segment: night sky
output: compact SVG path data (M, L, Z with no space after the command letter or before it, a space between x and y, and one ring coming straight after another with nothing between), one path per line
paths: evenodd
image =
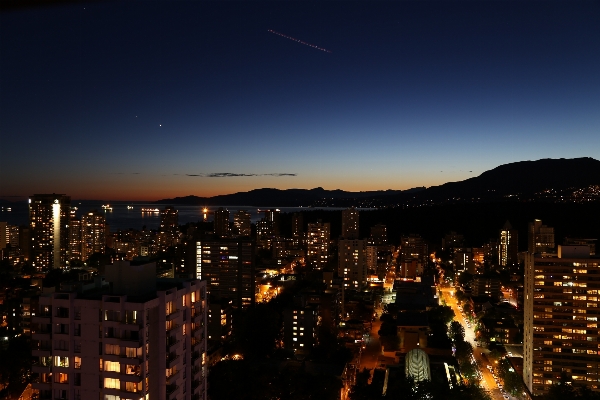
M208 2L124 1L3 10L0 19L0 198L17 199L36 193L66 193L76 199L147 200L189 195L210 196L264 187L363 190L404 189L466 179L507 162L545 158L600 157L600 2L425 2ZM321 49L280 36L270 29Z

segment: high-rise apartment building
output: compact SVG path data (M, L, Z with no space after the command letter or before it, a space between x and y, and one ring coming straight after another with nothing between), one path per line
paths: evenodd
M293 237L302 236L304 232L304 221L303 214L301 213L294 213L292 217L292 233Z
M298 305L292 308L285 309L283 313L283 338L284 348L296 350L303 349L310 349L316 342L316 337L319 317L315 306L300 306Z
M548 253L554 251L555 245L554 228L543 225L541 220L537 219L528 224L528 253Z
M558 246L558 253L544 258L530 252L526 254L524 293L524 348L523 377L525 383L533 395L545 394L552 384L560 382L562 372L566 373L567 377L573 384L586 386L595 391L599 390L600 380L600 348L598 330L598 321L600 314L598 299L600 288L600 258L591 258L588 246Z
M308 223L307 242L307 261L314 269L321 270L327 266L329 259L330 224L331 223L324 223L319 219L317 223Z
M229 218L230 214L228 210L223 208L224 207L219 207L214 213L214 232L217 236L222 237L228 237L230 232L229 225Z
M253 305L255 301L255 280L254 243L249 237L240 237L238 238L203 238L196 241L196 278L206 280L209 295L218 299L231 299L234 307L247 307Z
M449 232L451 233L445 235L445 236L442 240L442 251L449 251L452 256L455 248L459 248L464 247L464 236L454 231Z
M359 290L367 285L367 246L368 242L366 239L362 240L356 239L340 239L338 243L338 276L343 278L345 288L349 288Z
M293 241L295 246L299 247L305 244L306 240L306 234L304 228L304 219L302 213L294 213L292 217L292 235Z
M69 259L68 252L69 245L70 197L62 194L36 194L29 198L29 222L31 230L32 248L32 265L39 270L58 268L67 268Z
M359 239L359 212L356 208L352 207L342 211L342 238L347 239Z
M416 234L410 234L409 236L405 236L401 237L400 252L400 262L403 263L414 259L423 266L425 266L427 262L428 254L428 246L420 235Z
M106 245L106 220L105 216L97 211L93 211L85 214L81 217L81 225L82 257L83 260L87 260L93 253L105 253Z
M76 217L76 211L72 208L70 215L69 243L69 256L70 260L83 260L82 251L82 234L81 219Z
M75 217L75 211L73 208L70 213L69 244L69 259L86 260L94 253L105 253L107 239L106 234L107 228L105 216L97 211L92 211L85 214L80 218Z
M280 236L280 209L269 209L263 211L264 216L263 220L268 222L271 228L271 232L272 236Z
M159 232L165 232L178 233L179 229L178 210L171 206L167 206L162 210L160 212L160 225Z
M176 246L179 242L180 236L178 214L178 210L171 206L168 206L160 211L160 225L157 237L157 243L158 247L161 251L165 251L170 247Z
M366 262L368 270L376 271L377 269L378 259L378 255L377 246L367 246L366 253Z
M499 299L501 295L501 287L500 280L497 278L489 277L481 275L475 275L471 283L472 296L477 297L481 296L486 297L491 297L495 299Z
M10 238L9 233L9 226L6 222L0 221L0 250L6 248L9 243Z
M243 210L238 210L234 215L234 235L239 236L244 236L251 237L251 217L248 212Z
M499 261L498 259L499 265L505 267L510 266L518 262L517 258L518 256L518 231L512 228L512 226L509 221L506 221L499 234Z
M206 327L206 282L194 280L156 279L156 264L132 266L125 262L106 266L106 278L110 286L97 277L95 287L88 291L61 291L40 296L38 314L32 318L33 328L32 337L34 344L33 357L37 359L32 372L39 374L39 381L32 386L39 391L39 400L54 399L76 400L93 399L112 400L123 399L195 400L206 399L207 358Z
M387 229L386 225L380 224L371 227L370 234L370 240L371 244L378 246L383 246L387 245Z
M585 246L589 247L591 257L592 256L596 255L596 243L597 239L574 238L570 237L566 237L563 244L566 245L570 245Z

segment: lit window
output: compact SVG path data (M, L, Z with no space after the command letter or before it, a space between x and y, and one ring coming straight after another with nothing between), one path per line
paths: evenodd
M106 378L104 380L104 388L107 388L120 389L120 379Z

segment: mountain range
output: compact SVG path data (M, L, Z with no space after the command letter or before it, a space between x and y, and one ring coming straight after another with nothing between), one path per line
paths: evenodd
M391 190L356 192L351 192L340 190L326 190L320 187L311 189L289 189L285 190L266 188L211 197L190 196L159 200L157 204L178 204L216 206L238 205L264 207L323 207L345 207L352 206L369 208L373 207L416 206L436 204L508 201L588 202L593 201L600 201L600 161L587 157L570 159L544 159L533 161L523 161L501 165L478 176L457 182L451 182L427 188L423 187L406 190Z

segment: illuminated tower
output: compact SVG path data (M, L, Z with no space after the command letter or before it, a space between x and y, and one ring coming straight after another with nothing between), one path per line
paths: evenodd
M360 289L366 285L367 281L367 240L351 239L340 239L338 247L338 275L344 279L344 288Z
M329 252L330 228L330 223L324 223L320 220L316 223L308 223L308 229L307 240L308 244L307 255L307 260L315 269L320 270L327 266L329 257L328 250Z
M69 245L69 256L70 260L83 260L82 253L82 238L81 219L76 217L75 213L77 212L73 208L70 213Z
M179 233L178 212L173 206L168 206L160 212L160 225L158 237L158 245L160 250L164 251L170 247L178 245L179 239Z
M96 211L92 211L82 216L81 221L82 255L82 260L87 260L93 253L105 253L106 241L106 223L105 216Z
M527 253L525 265L524 298L523 380L533 395L538 396L547 393L551 385L561 382L561 374L565 373L574 386L585 386L594 391L599 391L600 373L600 353L598 329L599 307L598 299L600 268L600 259L591 256L589 246L580 245L576 246L558 246L558 253L543 257L539 254Z
M517 262L518 248L518 231L512 228L512 225L507 220L500 232L499 257L499 265L504 267L509 266Z
M353 207L342 211L342 237L345 239L359 239L359 213L357 209Z
M70 214L70 197L63 194L36 194L29 198L29 221L31 229L32 249L32 260L33 266L39 270L68 267L68 258Z

